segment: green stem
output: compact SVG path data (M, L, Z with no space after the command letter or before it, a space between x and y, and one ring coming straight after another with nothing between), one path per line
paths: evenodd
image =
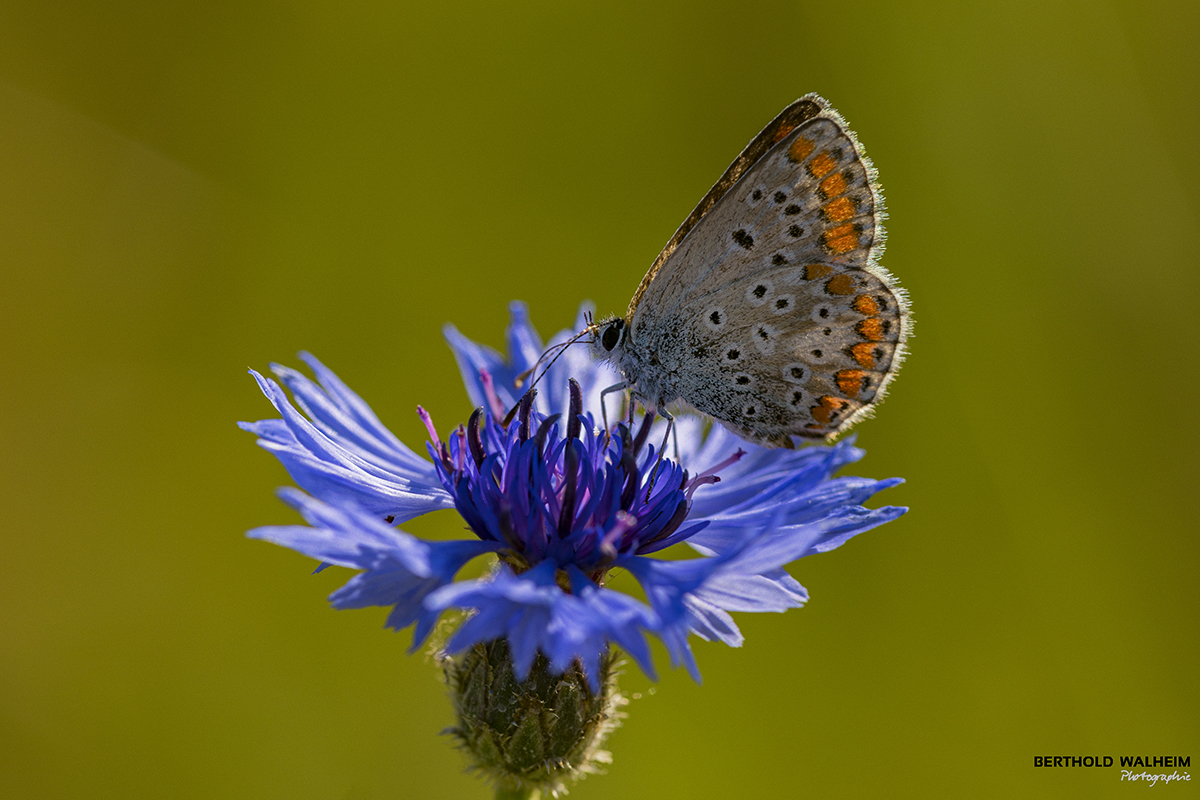
M540 796L540 790L533 788L524 788L506 787L497 785L495 792L495 800L539 800Z

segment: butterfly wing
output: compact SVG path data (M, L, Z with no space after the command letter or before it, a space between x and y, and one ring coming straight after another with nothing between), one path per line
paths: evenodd
M784 446L793 435L815 438L833 436L867 413L879 399L899 364L909 323L906 299L877 260L883 249L882 200L871 164L842 119L823 99L811 94L791 105L754 139L682 225L642 282L627 316L633 346L667 364L687 365L676 380L679 396L748 439Z
M740 178L759 161L775 145L804 122L816 117L827 104L822 98L810 94L788 106L749 143L679 227L657 257L641 282L631 301L627 314L627 321L632 319L642 297L665 263L685 238L714 207Z

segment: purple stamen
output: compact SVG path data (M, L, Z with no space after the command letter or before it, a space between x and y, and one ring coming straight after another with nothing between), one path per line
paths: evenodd
M487 400L493 419L498 420L504 418L505 414L504 404L500 400L496 392L493 379L489 372L481 369L479 375L481 383L483 387L485 398Z
M504 541L516 552L521 553L525 551L525 544L516 530L513 524L511 509L506 501L502 500L500 504L500 508L497 516L501 535Z
M657 413L652 411L645 414L641 425L632 446L632 452L635 456L641 449L648 437L651 427Z
M569 381L570 404L567 425L567 442L564 457L564 483L562 507L558 527L559 536L564 538L571 533L575 515L575 506L581 445L578 440L582 427L580 417L582 413L582 394L579 384L572 377Z
M535 435L536 449L539 457L545 456L545 442L551 430L561 416L560 414L554 414L542 421Z
M467 429L467 442L477 469L481 466L486 454L484 447L480 430L480 423L484 415L484 409L480 407L474 410L468 422Z
M583 410L583 391L574 380L569 385L569 410L565 426L558 428L559 414L547 417L537 411L533 391L527 392L510 412L515 422L506 427L489 415L488 406L475 410L466 425L459 428L450 439L457 451L438 439L428 412L418 410L429 432L440 478L466 520L483 540L503 542L514 569L525 570L547 559L572 561L598 582L619 558L659 550L687 530L683 527L695 489L716 481L715 471L737 460L738 454L691 481L678 465L645 448L640 459L628 425L618 423L614 438L596 432L594 422ZM645 477L652 464L656 464L661 477L652 494L646 495ZM638 440L645 445L654 413L648 414L638 429Z
M530 438L531 420L531 416L534 398L536 397L536 390L532 389L524 394L518 404L519 427L518 440L525 443Z
M685 519L691 504L685 499L681 499L675 509L671 517L659 532L652 537L642 542L640 547L645 547L668 537L678 529Z
M465 466L466 444L466 430L461 424L455 432L455 436L459 439L456 459L457 469L460 473L464 471Z
M624 511L619 511L616 516L616 523L604 536L600 544L600 549L608 559L615 559L618 554L616 543L620 541L625 534L635 526L638 520L636 516Z
M737 462L746 455L746 451L739 448L736 452L696 477L698 478L715 475L729 466Z
M422 406L418 406L417 411L418 415L424 424L426 428L430 442L436 450L441 451L441 442L433 423L430 415Z
M424 423L429 435L429 440L433 448L447 471L452 473L456 472L450 457L449 451L445 444L439 438L429 413L423 407L418 406L418 414Z
M626 511L630 509L635 498L640 484L640 475L633 449L629 445L628 430L622 426L623 438L626 446L622 453L621 460L621 467L626 475L626 480L621 494L620 507Z
M715 484L720 482L720 477L715 475L698 476L687 484L685 491L686 497L690 501L695 492L700 486L705 485Z
M559 518L558 531L559 536L564 538L571 533L572 524L574 520L579 458L579 450L578 440L569 440L565 452L565 461L563 483L564 487L561 513Z
M583 409L583 404L581 388L575 378L569 378L569 393L570 397L569 408L569 416L567 422L567 439L572 440L578 439L581 431L581 417Z
M747 454L740 447L735 453L694 478L685 486L686 498L690 501L695 492L700 486L718 483L721 480L717 473L738 461Z

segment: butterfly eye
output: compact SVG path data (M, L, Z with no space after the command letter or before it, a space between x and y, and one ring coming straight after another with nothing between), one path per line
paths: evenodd
M607 327L602 336L602 344L606 351L611 351L617 344L620 337L620 331L623 326L623 320L616 320L614 323Z

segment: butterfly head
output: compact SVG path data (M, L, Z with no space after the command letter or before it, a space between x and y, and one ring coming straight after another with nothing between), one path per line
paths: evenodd
M589 329L592 335L591 348L594 356L602 359L611 361L616 359L627 337L627 327L624 319L614 316L592 324Z

